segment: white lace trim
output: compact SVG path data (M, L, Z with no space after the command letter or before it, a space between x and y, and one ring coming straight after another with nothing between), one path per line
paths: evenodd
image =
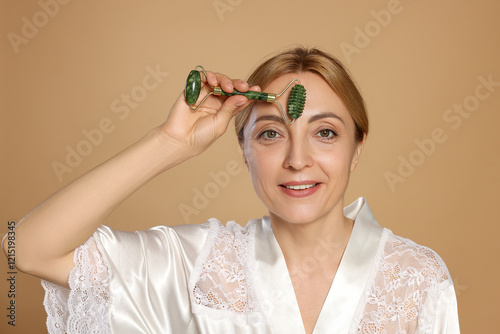
M74 255L75 266L71 271L68 279L70 290L45 280L41 280L45 291L44 305L47 313L47 326L49 334L67 333L71 334L98 333L111 333L108 316L110 294L109 289L109 274L108 267L92 236L87 242L76 249Z
M254 279L256 277L254 243L255 221L250 222L244 228L234 222L229 222L225 228L219 221L212 218L207 240L200 255L197 260L189 283L192 309L193 313L208 316L214 319L230 319L236 324L242 326L265 322L264 314L258 301Z
M66 325L69 312L67 308L68 304L69 290L46 280L42 280L41 283L45 291L45 295L43 304L45 308L47 315L46 325L49 333L52 334L62 334L66 333Z
M371 334L400 333L431 333L434 327L435 315L434 311L439 298L440 286L448 286L452 284L449 274L444 263L438 255L430 249L416 244L410 240L393 235L391 231L385 229L380 243L386 247L380 247L377 253L374 264L377 269L373 271L364 292L364 298L359 305L363 308L357 312L355 333Z

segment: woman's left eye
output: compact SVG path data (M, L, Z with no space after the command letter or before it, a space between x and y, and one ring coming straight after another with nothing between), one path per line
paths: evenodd
M320 137L325 138L332 138L336 136L337 134L332 130L328 129L325 129L321 130L317 133Z

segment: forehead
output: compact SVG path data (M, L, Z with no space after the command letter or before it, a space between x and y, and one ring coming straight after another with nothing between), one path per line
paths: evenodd
M303 122L307 119L316 114L327 112L334 112L343 119L354 124L348 111L341 100L322 76L313 72L304 72L302 73L291 73L283 75L274 80L266 87L262 87L262 91L270 93L278 94L294 79L299 79L301 83L306 88L306 101L303 114L294 122ZM277 114L281 115L280 109L276 103L256 102L249 118L249 124L259 116L263 114ZM277 99L286 111L287 103L291 88L290 88Z

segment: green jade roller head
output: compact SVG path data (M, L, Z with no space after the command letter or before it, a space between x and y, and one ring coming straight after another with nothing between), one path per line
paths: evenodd
M235 90L231 93L224 92L220 87L214 87L212 92L209 92L196 107L194 105L198 99L201 91L201 73L196 69L201 68L206 78L206 72L202 66L196 66L196 68L190 72L186 81L185 92L185 98L191 109L194 111L198 109L210 95L228 96L239 95L245 96L251 100L256 100L268 102L273 102L277 103L281 111L283 117L287 124L291 124L302 115L304 108L306 96L306 91L303 85L300 84L300 80L294 79L287 85L281 93L277 94L270 93L249 91L247 92L240 92ZM291 89L287 104L288 114L286 113L277 98L281 96L294 82L298 82Z

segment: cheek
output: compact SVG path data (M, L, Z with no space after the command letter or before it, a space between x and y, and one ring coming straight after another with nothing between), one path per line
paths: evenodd
M270 179L275 177L276 173L278 173L280 168L282 164L280 160L280 154L274 150L267 148L256 148L251 146L251 143L245 150L245 155L248 169L254 183L256 182L262 184L271 182L273 183L275 182Z
M318 165L326 174L333 175L348 175L351 168L352 158L352 152L343 145L333 146L326 149L317 150L314 152L315 160Z

